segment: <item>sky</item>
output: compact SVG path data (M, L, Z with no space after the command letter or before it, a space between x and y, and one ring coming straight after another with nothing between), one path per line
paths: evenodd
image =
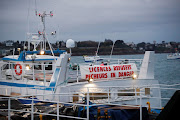
M143 42L151 42L155 41L159 43L163 41L169 42L171 41L180 42L180 0L0 0L0 42L7 40L17 40L22 41L27 40L27 33L37 33L38 30L42 31L42 25L41 21L39 17L35 15L35 9L40 13L46 10L46 14L53 10L54 17L46 17L46 33L49 34L48 38L50 42L55 42L59 40L66 40L71 38L76 41L94 40L95 41L104 41L105 38L114 40L124 40L124 42L132 42L136 43ZM53 31L56 31L56 35L51 37L50 33Z

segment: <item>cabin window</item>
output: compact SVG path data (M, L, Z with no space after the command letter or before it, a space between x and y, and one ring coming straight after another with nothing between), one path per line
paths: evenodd
M35 64L37 65L34 65L34 69L39 70L41 70L41 66L39 62L39 65Z
M48 62L44 63L47 64L45 66L45 70L52 70L52 62Z

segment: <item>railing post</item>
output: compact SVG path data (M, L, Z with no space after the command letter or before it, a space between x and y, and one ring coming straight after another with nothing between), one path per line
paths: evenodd
M33 83L35 80L34 69L34 64L32 64L33 68Z
M26 86L26 95L28 95L28 90Z
M34 97L32 95L32 97L31 110L31 120L35 119L34 118L34 112L33 114L34 110L34 104L33 106L34 102Z
M6 95L8 95L8 91L6 87Z
M43 65L43 71L44 81L44 85L46 85L46 77L45 68L45 64L41 64Z
M12 98L9 98L8 101L8 120L11 120L11 115L10 111L11 107L10 104L11 106L11 100L10 99Z
M42 88L44 88L43 91L43 99L44 101L45 91L45 87Z
M77 67L77 82L79 82L78 75L78 64Z
M142 120L142 100L141 91L140 94L140 120Z
M14 83L14 77L13 73L14 67L13 69L13 64L8 64L12 67L9 68L11 68L12 76L12 80Z
M159 85L159 96L160 108L162 108L161 97L160 98L161 94L161 89Z
M137 90L136 92L137 88L135 86L135 93L136 105L138 104L137 99L138 95L137 97ZM133 86L133 88L134 88L134 87Z
M86 98L87 102L87 120L89 120L89 88L87 88L87 100Z
M57 120L59 120L59 103L57 101Z
M108 103L110 103L109 96L110 92L110 88L108 86Z
M37 95L37 88L35 88L36 92L36 97Z

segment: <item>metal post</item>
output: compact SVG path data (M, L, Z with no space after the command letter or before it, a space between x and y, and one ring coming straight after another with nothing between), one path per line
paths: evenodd
M34 104L33 106L34 102L34 97L32 95L32 97L31 110L31 120L33 120L34 116L34 112L33 114L34 110Z
M87 120L89 120L89 88L87 88Z
M57 101L57 120L59 120L59 103Z
M77 67L77 82L79 82L78 77L78 64Z
M159 95L160 108L162 108L161 97L161 90L160 89L161 89L159 85Z
M26 95L28 95L28 91L26 86Z
M110 92L110 88L108 86L108 103L110 103L109 96Z
M43 69L44 82L44 87L46 84L46 77L45 68L45 64L42 63Z
M44 86L43 93L43 99L44 101L45 92L45 88Z
M36 90L36 96L37 94L37 88L35 88Z
M11 120L11 115L10 111L11 107L10 104L11 106L11 101L9 97L8 102L8 120Z
M34 69L34 64L32 64L33 66L33 83L35 80Z
M2 76L3 66L3 64L1 68L0 66L0 78L2 78Z
M140 94L140 120L142 120L142 100L141 91Z
M22 88L20 86L20 94L22 94Z
M14 67L13 69L13 64L8 64L11 66L12 76L12 80L14 83L14 77L13 73Z
M8 91L6 87L6 95L8 95Z
M12 85L11 88L10 95L12 92Z
M138 104L137 101L137 96L138 98L136 90L137 88L135 86L135 93L136 105ZM134 87L133 86L133 88L134 88Z

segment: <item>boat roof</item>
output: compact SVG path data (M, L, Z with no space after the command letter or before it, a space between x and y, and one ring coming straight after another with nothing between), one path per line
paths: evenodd
M17 58L19 58L19 55L9 55L11 56L7 56L1 59L4 61L10 61L8 62L13 61L11 62L16 61L49 61L55 60L59 57L56 56L46 55L35 55L35 59L33 60L32 57L34 55L27 55L25 60L21 60Z
M6 56L1 59L4 61L14 62L21 61L25 61L29 62L33 61L31 62L40 61L50 61L57 60L58 57L57 56L47 55L36 55L40 53L40 51L23 51L19 54L21 55L12 55ZM53 52L53 53L57 53L61 54L67 51L63 50L56 50L54 51ZM47 50L44 52L48 54L51 53L51 51L47 51Z

